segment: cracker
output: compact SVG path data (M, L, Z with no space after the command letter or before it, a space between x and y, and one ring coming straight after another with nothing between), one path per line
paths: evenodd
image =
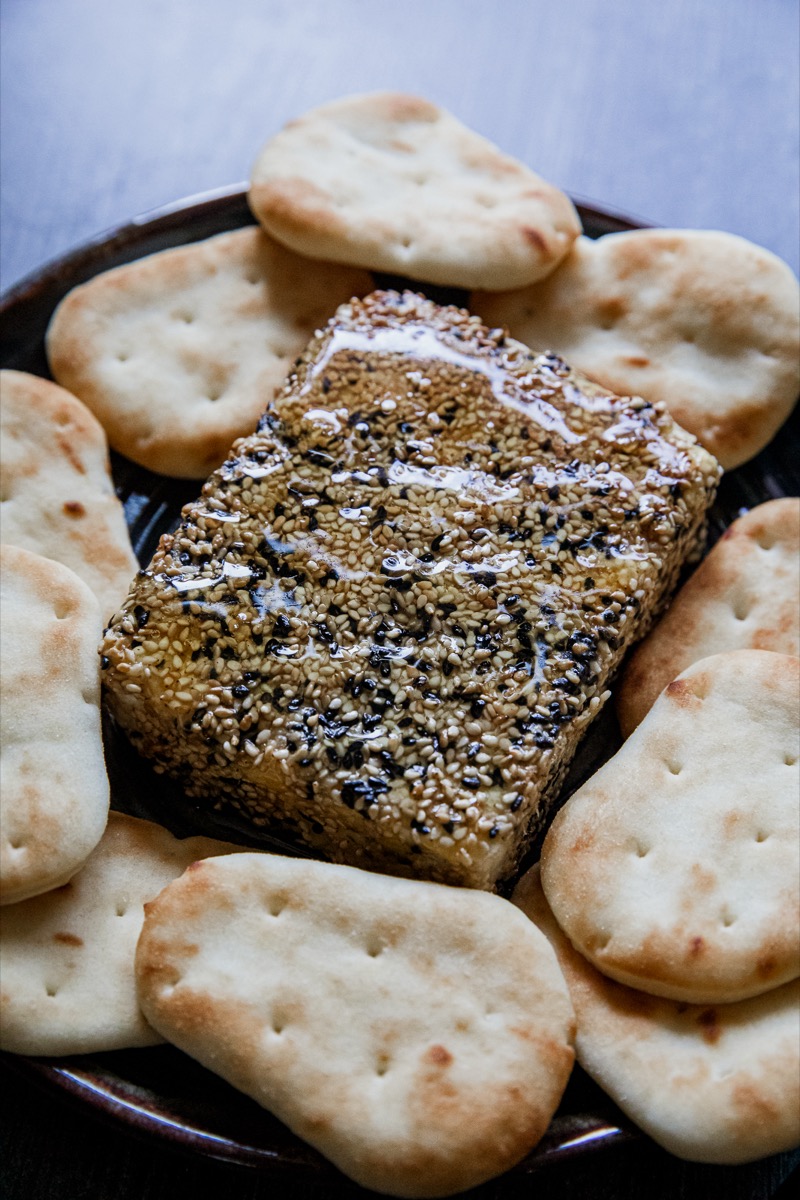
M32 1055L71 1055L155 1044L162 1040L145 1021L137 1003L133 959L144 916L144 905L197 859L236 851L236 847L199 836L180 841L158 825L111 811L105 833L79 873L61 888L3 908L0 918L0 962L2 966L2 993L0 997L0 1046L5 1050Z
M392 878L337 865L270 855L243 854L197 864L149 905L135 960L141 1005L148 1019L166 1038L262 1104L360 1184L399 1196L445 1196L499 1174L516 1162L542 1137L562 1093L572 1066L572 1014L564 982L548 943L504 899L479 892Z
M68 567L7 544L0 548L0 774L2 778L2 837L0 841L0 904L15 902L63 884L79 869L104 832L109 804L109 787L104 763L100 713L100 665L96 647L102 631L101 607L92 592Z
M721 1164L739 1164L794 1148L800 1141L800 980L751 999L713 1007L691 1005L655 998L607 979L576 952L558 926L542 893L536 866L519 883L512 899L550 939L566 977L577 1018L576 1052L579 1063L634 1122L670 1153L693 1161Z
M800 498L784 498L760 504L733 523L683 587L658 625L635 651L624 670L616 702L620 726L625 737L640 723L664 687L698 659L732 649L759 649L800 656Z
M655 994L696 1003L729 1002L758 994L800 975L800 783L798 779L799 659L764 651L739 650L701 660L668 685L642 723L613 759L575 793L553 822L542 851L542 883L556 917L576 948L611 978Z
M6 369L0 373L0 487L3 491L0 539L65 564L87 583L99 600L103 616L108 618L121 606L138 565L130 543L124 512L116 495L110 473L107 441L101 425L83 404L63 388L36 376Z
M766 446L791 412L800 392L800 295L797 281L789 267L769 252L737 236L717 231L646 230L611 234L594 241L582 237L559 269L545 283L501 296L472 296L472 306L488 323L509 327L513 336L535 348L550 348L562 354L569 362L614 391L664 403L676 421L693 434L729 470L748 460Z
M221 463L237 437L251 432L308 339L340 303L372 288L367 274L327 263L311 263L277 244L256 228L249 227L155 254L104 273L68 293L55 312L47 333L47 350L53 377L79 397L102 422L112 447L148 469L181 478L202 478Z
M383 92L345 97L322 106L293 121L266 144L253 167L249 196L251 208L267 231L297 252L450 286L497 289L523 286L548 274L565 255L582 227L570 198L440 108L424 99L399 93Z

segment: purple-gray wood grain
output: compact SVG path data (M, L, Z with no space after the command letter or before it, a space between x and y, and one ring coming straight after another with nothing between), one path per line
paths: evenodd
M725 228L765 245L798 268L798 0L396 0L2 0L2 253L0 279L5 289L31 270L112 224L184 196L245 179L260 145L289 118L326 99L353 91L392 88L420 92L452 109L460 118L564 188L663 225Z

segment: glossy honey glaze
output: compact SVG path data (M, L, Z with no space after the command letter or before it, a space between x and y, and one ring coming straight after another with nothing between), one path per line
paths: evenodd
M666 416L637 398L617 398L578 376L553 354L535 355L459 310L442 308L411 294L378 293L343 308L311 346L252 436L239 441L172 538L165 539L105 641L106 676L115 713L136 741L194 795L228 799L263 823L278 815L331 855L488 887L514 864L526 826L539 817L587 722L602 705L610 672L665 595L696 535L719 478L716 462Z

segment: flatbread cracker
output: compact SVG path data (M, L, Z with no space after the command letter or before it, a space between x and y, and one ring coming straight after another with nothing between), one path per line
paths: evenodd
M577 953L560 930L542 893L536 866L519 883L512 899L550 939L566 977L577 1018L576 1052L581 1065L636 1124L670 1153L691 1161L734 1165L793 1149L800 1141L800 981L795 981L750 1000L713 1007L690 1005L659 999L609 980Z
M0 840L0 904L17 902L65 883L81 866L104 833L109 805L109 786L104 763L100 711L100 665L97 648L103 627L99 603L88 587L68 567L11 545L0 546L0 776L2 780L2 836Z
M733 649L759 649L800 656L800 498L784 498L760 504L732 523L672 602L668 612L633 653L625 668L615 702L622 734L626 738L645 716L664 687L697 659Z
M148 469L181 478L203 478L224 460L235 438L251 432L308 340L342 302L372 289L368 274L328 263L312 263L283 248L257 228L249 227L155 254L104 273L68 293L55 312L47 332L47 351L53 377L79 397L100 420L114 449Z
M798 729L800 718L800 660L764 651L740 650L699 660L669 685L618 754L574 794L555 819L542 847L542 883L554 914L576 948L611 978L655 994L696 1003L725 1003L755 995L800 976L800 795Z
M158 825L111 811L105 834L78 874L61 888L2 909L0 916L0 1049L34 1055L72 1055L156 1044L163 1039L146 1023L137 1003L133 959L144 916L144 905L197 859L234 852L238 847L197 836L180 841Z
M715 455L726 470L753 458L773 437L793 409L800 391L800 289L791 269L771 253L739 237L718 231L648 229L605 235L596 241L581 237L560 267L543 283L501 296L474 294L470 306L490 324L508 326L512 335L535 349L554 349L571 364L612 390L665 404L673 418Z
M315 109L293 121L266 144L253 167L249 196L252 210L267 231L297 252L450 286L498 289L523 286L548 274L565 255L582 228L570 198L428 100L399 93L381 92L345 97Z
M562 1093L572 1066L572 1014L563 980L548 943L503 899L480 892L393 878L327 863L265 855L243 854L197 864L148 905L136 961L140 1001L148 1019L166 1038L262 1104L360 1184L397 1196L445 1196L493 1177L516 1163L542 1137Z
M0 371L0 487L2 494L0 539L65 564L87 583L100 601L103 618L110 618L122 604L138 565L131 546L123 508L116 495L110 473L107 441L101 425L83 404L63 388L37 376L10 370Z

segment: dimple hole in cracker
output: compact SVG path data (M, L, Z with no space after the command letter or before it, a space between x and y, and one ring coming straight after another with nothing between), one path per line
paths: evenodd
M733 610L734 616L737 621L745 621L750 610L750 605L748 600L744 597L737 597L733 603Z
M367 940L366 951L369 957L374 958L380 956L384 948L384 943L377 934L371 934Z
M644 858L648 855L650 851L649 847L642 844L637 844L635 853L638 858Z
M73 609L69 601L61 599L63 600L56 600L54 607L54 614L57 620L64 620L71 615Z
M53 984L46 984L45 987L46 995L50 998L55 998L58 992L58 987Z
M759 830L756 834L755 841L758 843L762 843L769 839L769 833Z
M128 353L123 351L119 351L116 355L116 360L120 363L124 363L128 361L130 357Z
M376 1067L376 1075L383 1076L387 1073L389 1066L391 1060L387 1054L383 1053L378 1056Z
M125 901L118 901L115 907L115 915L118 917L122 917L126 914L127 910L127 905Z
M163 994L168 996L174 991L181 979L181 976L179 972L173 969L168 978L165 978L162 987Z
M784 756L784 764L789 766L793 766L797 763L798 759L798 755L787 752Z
M286 906L286 902L281 896L273 896L269 898L267 906L269 914L274 918L278 918L281 914Z
M678 763L674 760L665 760L666 765L671 775L676 776L680 775L682 770L682 764Z
M736 921L736 916L727 908L723 908L720 919L723 927L728 928L732 926Z

